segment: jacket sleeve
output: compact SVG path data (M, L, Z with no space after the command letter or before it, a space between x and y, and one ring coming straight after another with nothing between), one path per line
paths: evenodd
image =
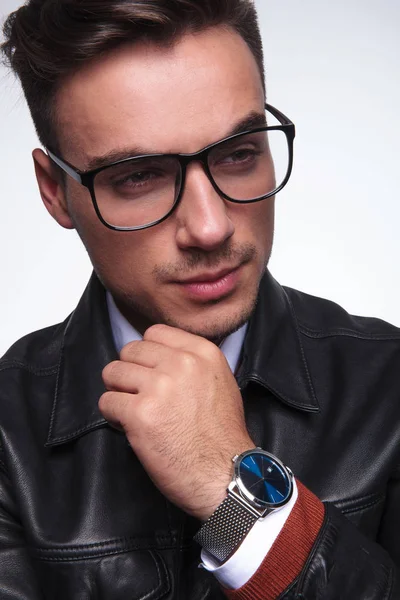
M17 513L11 490L11 486L2 459L0 450L0 590L1 600L43 600L35 575L28 552L22 525L18 520Z
M345 600L398 600L400 596L400 577L394 562L399 555L399 534L394 529L399 521L396 508L399 504L400 487L398 482L390 486L391 496L387 503L387 508L382 521L381 533L378 542L370 541L332 505L323 503L298 481L299 493L298 500L285 526L255 575L239 590L224 592L230 600L333 600ZM393 550L393 556L389 555L384 546Z

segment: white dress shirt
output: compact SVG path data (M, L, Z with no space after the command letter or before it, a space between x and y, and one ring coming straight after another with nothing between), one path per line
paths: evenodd
M258 520L247 535L238 549L223 565L219 566L210 554L203 550L201 554L202 562L201 566L212 572L223 586L230 589L237 589L241 587L254 575L272 546L284 525L297 499L297 488L294 481L294 490L290 502L280 510L275 511L263 519ZM118 354L126 344L134 341L139 341L143 338L130 324L119 311L110 293L107 291L107 301L114 343ZM247 329L247 323L242 328L227 337L220 347L233 373L236 371Z

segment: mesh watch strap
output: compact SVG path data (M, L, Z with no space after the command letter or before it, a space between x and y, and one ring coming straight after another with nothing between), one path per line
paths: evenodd
M248 533L258 518L237 501L229 495L225 499L211 516L202 526L194 538L204 549L212 554L221 563L227 560L240 544Z

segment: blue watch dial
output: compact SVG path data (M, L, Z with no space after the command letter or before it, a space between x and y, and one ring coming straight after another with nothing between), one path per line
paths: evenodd
M291 492L292 487L290 479L285 471L272 457L260 452L255 451L242 458L238 466L238 473L243 484L250 494L263 503L277 505L285 502L288 498Z

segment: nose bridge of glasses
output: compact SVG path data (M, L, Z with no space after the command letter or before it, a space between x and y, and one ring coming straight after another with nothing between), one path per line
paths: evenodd
M182 185L184 185L186 177L186 172L188 167L193 163L198 163L201 165L206 176L215 190L218 191L216 187L214 179L212 175L210 167L208 163L208 157L211 151L215 148L215 144L212 145L197 152L193 152L189 154L180 154L178 155L182 170Z
M195 162L199 162L205 168L207 168L207 159L210 148L205 148L205 149L192 153L183 153L178 155L182 168L186 169L191 163Z
M183 193L185 185L187 174L187 168L193 163L199 163L202 168L204 173L214 189L218 191L212 176L208 163L208 154L212 148L210 147L202 150L198 152L186 154L180 154L178 155L181 166L182 172L182 180L181 184Z

